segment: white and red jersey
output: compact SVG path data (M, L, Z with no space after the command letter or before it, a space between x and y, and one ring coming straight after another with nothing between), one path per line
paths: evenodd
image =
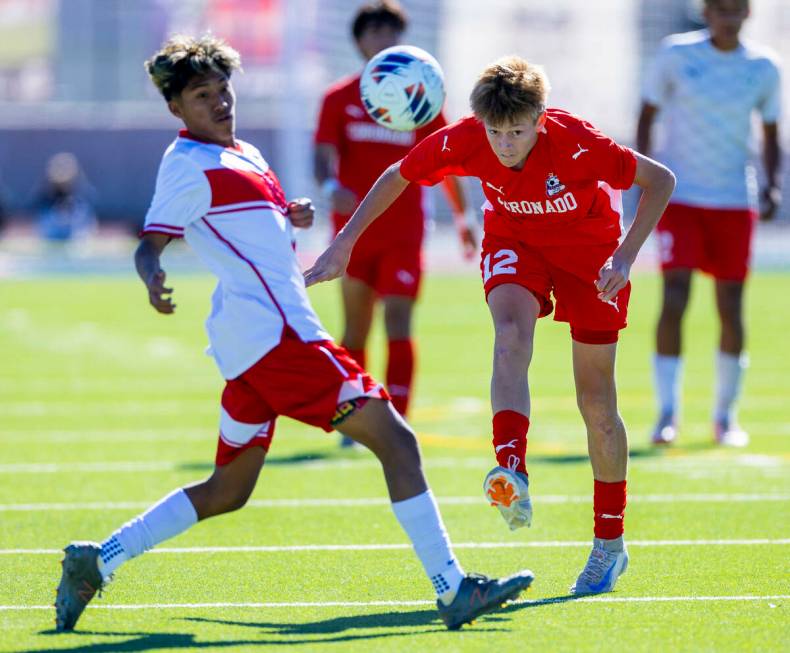
M548 109L546 125L520 171L501 164L487 140L484 125L473 116L466 117L432 134L416 146L401 162L400 172L405 179L425 185L436 184L448 175L478 177L487 201L484 206L484 229L486 234L515 239L534 246L614 242L622 235L622 204L620 190L631 187L635 178L636 160L633 151L618 144L578 117L559 109Z
M154 196L146 217L143 233L163 233L173 237L183 237L219 280L212 298L212 311L206 322L211 353L225 379L235 379L279 343L288 327L304 342L330 339L308 301L302 274L294 253L293 228L287 216L286 200L278 180L256 147L237 139L235 148L199 141L183 130L165 152L159 169Z
M733 51L721 51L714 46L708 29L666 37L644 80L642 95L647 103L660 108L659 119L662 129L657 140L657 158L674 171L678 179L672 202L699 207L729 209L742 209L757 206L757 175L753 160L753 119L756 111L764 123L777 123L781 115L780 71L777 56L766 48L745 40Z

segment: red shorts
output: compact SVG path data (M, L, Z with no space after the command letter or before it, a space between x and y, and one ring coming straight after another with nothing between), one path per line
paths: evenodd
M744 281L748 272L754 228L758 214L752 209L714 209L670 203L657 226L657 232L662 270L683 268L700 270L712 275L716 279L726 281Z
M556 305L554 320L569 323L574 341L592 344L607 344L617 341L617 332L627 326L627 313L631 287L629 282L611 302L604 302L597 298L598 291L595 285L601 268L616 249L617 243L531 247L519 241L488 235L483 239L481 268L486 296L497 286L512 283L524 287L536 297L541 306L540 317L548 315L553 311L552 294Z
M274 427L277 416L284 415L305 423L330 431L338 407L352 399L362 397L389 399L387 392L351 358L346 350L330 341L303 342L293 335L286 335L281 343L238 377L227 381L222 396L219 440L216 456L216 465L228 464L242 451L254 446L260 446L268 451L274 432Z
M356 246L352 252L346 272L348 276L363 282L372 288L381 296L404 296L414 299L418 296L422 274L422 249L420 241L412 243L395 243L390 247L369 247L363 243L362 247Z

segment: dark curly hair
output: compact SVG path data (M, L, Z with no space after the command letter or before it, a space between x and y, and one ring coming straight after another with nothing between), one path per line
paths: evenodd
M198 38L184 35L175 35L162 45L161 49L145 62L144 66L151 79L167 101L180 94L187 85L192 77L210 72L218 72L230 78L233 71L241 69L241 59L238 52L222 40L209 33Z

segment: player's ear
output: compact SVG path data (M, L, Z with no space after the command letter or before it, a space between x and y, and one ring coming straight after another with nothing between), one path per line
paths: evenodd
M171 99L167 104L169 110L172 115L179 119L183 119L183 115L181 110L180 105L175 99Z
M541 132L545 132L545 126L547 119L547 115L545 110L541 112L536 120L536 131Z

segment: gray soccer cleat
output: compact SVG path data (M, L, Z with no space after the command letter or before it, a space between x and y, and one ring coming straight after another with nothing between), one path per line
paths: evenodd
M606 540L594 538L592 551L583 570L570 590L570 594L579 595L598 594L612 591L619 576L625 573L629 559L622 536L614 540Z
M64 549L65 556L62 562L62 577L58 587L55 605L56 611L56 631L63 631L73 630L74 626L87 605L98 591L103 588L104 582L98 568L98 560L101 548L96 542L73 542Z
M452 603L445 605L441 600L437 600L437 608L444 623L449 630L458 630L465 624L470 623L479 616L493 611L504 606L505 602L516 599L521 592L529 587L534 579L534 574L528 570L523 570L518 573L502 579L490 579L484 575L471 573L465 576Z
M497 507L511 530L531 525L532 513L532 506L529 494L529 483L528 476L501 466L497 466L490 471L486 477L483 485L484 495L491 505Z

